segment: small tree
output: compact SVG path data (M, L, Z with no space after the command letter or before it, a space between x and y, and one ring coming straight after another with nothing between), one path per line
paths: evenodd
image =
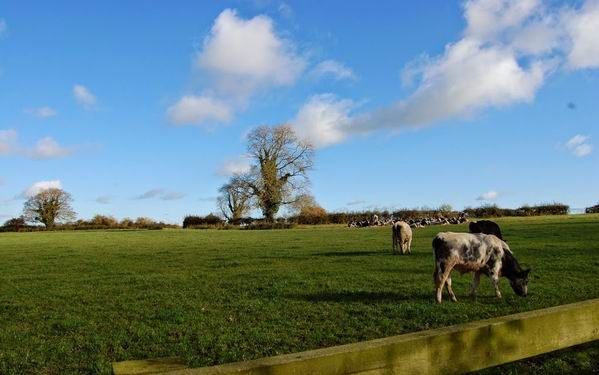
M139 217L135 219L134 226L137 228L147 228L152 226L156 224L151 218L145 217Z
M133 227L134 225L134 221L129 218L124 218L120 221L119 225L126 228Z
M326 210L320 206L312 195L308 194L300 194L291 205L291 213L297 216L298 223L303 224L321 224L327 221L327 215Z
M307 211L314 207L320 207L313 196L310 194L301 194L296 197L294 202L290 204L290 213L293 215L299 215L303 212Z
M219 194L217 201L218 206L225 218L235 225L249 212L251 206L252 192L242 176L234 176L228 183L223 185L219 190Z
M22 217L12 218L8 220L4 223L3 227L12 231L18 232L21 228L25 227L26 225L25 219L21 216Z
M43 223L47 229L52 229L57 221L66 221L75 219L76 215L71 206L72 198L70 194L61 189L55 188L51 188L42 191L31 197L25 202L23 212L23 217L28 221Z
M313 168L314 149L312 145L298 138L291 126L283 125L284 126L272 127L263 126L255 129L248 135L248 152L255 162L249 174L243 177L243 181L257 199L257 205L261 210L267 222L272 222L281 205L288 204L294 201L293 195L302 189L309 182L307 172Z
M90 220L90 224L97 226L103 226L109 228L113 228L117 227L119 223L118 222L114 217L110 216L101 215L97 214Z

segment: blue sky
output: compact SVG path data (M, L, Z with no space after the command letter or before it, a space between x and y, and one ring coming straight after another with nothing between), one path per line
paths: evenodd
M599 1L563 2L484 0L461 2L404 2L328 1L324 2L259 0L206 2L80 1L37 2L5 1L0 6L0 220L20 214L25 196L45 187L57 185L72 193L79 217L87 218L97 213L125 217L147 216L176 223L186 214L204 214L216 210L214 196L229 174L246 168L244 135L255 126L288 123L317 146L316 170L311 173L313 195L328 210L437 206L446 202L457 208L492 203L510 207L558 200L578 209L599 202L599 167L596 148L599 132Z

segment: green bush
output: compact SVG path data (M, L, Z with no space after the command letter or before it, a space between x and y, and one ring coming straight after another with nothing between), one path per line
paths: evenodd
M501 208L496 205L487 205L475 208L467 208L463 210L470 216L482 218L487 217L518 216L530 216L553 215L564 215L569 213L569 206L561 203L546 203L532 206L530 205L524 205L515 209L505 208Z
M200 216L188 215L184 218L183 223L183 228L196 229L208 229L223 226L225 222L221 218L213 214L209 214L205 216Z
M589 214L592 213L599 213L599 204L596 204L596 205L589 207L585 209L585 213Z
M249 230L259 230L282 229L290 229L296 226L292 223L284 223L276 222L272 223L264 222L257 222L244 226L240 227L240 229Z

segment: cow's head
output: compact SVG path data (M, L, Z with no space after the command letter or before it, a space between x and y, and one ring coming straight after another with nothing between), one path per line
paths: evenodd
M515 293L519 296L523 297L527 297L527 293L528 275L531 269L526 269L519 272L510 280L510 284Z

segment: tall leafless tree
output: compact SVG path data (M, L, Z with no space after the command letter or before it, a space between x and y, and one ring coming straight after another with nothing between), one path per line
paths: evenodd
M240 177L255 197L257 205L261 210L266 221L272 222L276 214L282 205L292 203L295 195L302 192L309 182L307 172L313 168L314 148L311 144L298 138L292 127L285 125L274 127L260 126L248 134L248 154L253 158L255 163L249 173Z
M50 188L42 191L31 197L24 203L23 216L26 220L30 221L43 223L47 229L52 229L57 221L62 221L75 220L76 214L71 207L72 199L70 194L61 189L55 188Z
M237 224L249 211L251 207L252 193L248 185L242 176L233 176L230 181L222 186L219 190L219 195L217 199L217 204L223 215L232 223Z

